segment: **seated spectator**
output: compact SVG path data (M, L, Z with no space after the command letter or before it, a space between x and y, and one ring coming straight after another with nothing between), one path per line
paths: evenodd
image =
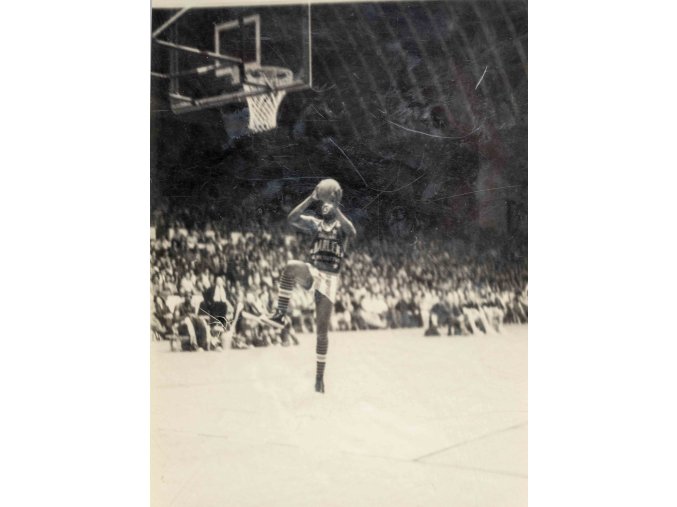
M423 301L423 293L417 289L416 291L412 293L412 296L409 302L409 311L412 317L413 327L423 327L424 324L421 311L421 305Z
M246 339L243 335L239 334L235 334L232 339L231 344L231 348L240 350L245 349L252 348L246 344Z
M364 329L409 327L426 325L427 329L447 327L447 334L489 332L500 330L504 322L526 323L528 319L527 254L518 247L482 249L479 245L439 238L432 234L414 243L403 243L396 236L362 237L352 245L346 258L331 323L332 329ZM208 202L202 217L199 206L168 208L153 215L157 225L155 238L151 240L151 279L152 293L166 299L164 303L154 300L163 310L152 309L152 336L164 336L176 322L161 316L167 312L163 305L173 308L184 317L192 312L191 305L184 300L174 307L174 298L194 293L193 306L199 297L204 298L200 308L211 314L218 314L223 325L238 303L246 301L245 292L252 291L262 312L269 313L275 301L276 282L286 261L303 255L301 246L284 226L271 222L274 214L268 213L253 222L245 206L224 211ZM313 298L299 290L294 318L294 327L301 331L311 331L314 325ZM444 305L439 302L441 293L446 300ZM273 336L264 339L273 344ZM481 294L474 294L479 286Z
M427 337L430 336L441 336L439 329L438 322L438 318L436 314L431 312L428 318L428 325L423 335Z
M249 293L242 304L242 310L237 321L235 323L235 334L237 337L237 341L241 341L249 348L254 346L255 335L259 324L258 318L260 314L258 309L253 300L252 296Z
M446 327L449 322L450 310L442 292L440 291L437 302L431 308L428 321L428 330L426 333L427 336L435 336L440 335L439 327Z
M172 274L168 274L165 278L161 292L161 294L165 297L178 294L178 290L176 285L174 276Z
M498 332L502 332L502 326L505 315L500 299L487 290L482 296L481 301L481 307L485 314L489 325Z
M255 346L263 346L276 345L281 344L280 336L275 330L269 327L264 326L260 326L259 329L259 338L258 338L260 345L255 344Z
M223 327L218 324L210 326L206 319L193 315L186 317L178 323L177 340L179 347L172 343L173 350L196 351L223 350L223 345L220 338L223 331Z
M376 294L370 289L368 289L368 293L362 299L360 303L361 310L360 315L362 321L369 329L383 329L387 327L385 318L388 308L383 297L378 294Z
M314 294L310 291L298 291L301 295L301 304L300 308L301 312L301 318L302 326L305 332L312 333L314 332L315 322L315 311Z
M260 303L261 307L266 314L269 314L273 312L275 308L276 299L270 287L263 284L261 289L258 295L258 299Z
M191 229L186 237L186 248L189 250L193 251L197 249L198 241L198 237L197 232Z
M386 295L386 303L388 310L386 316L386 323L389 328L393 329L401 327L400 324L400 318L399 313L396 308L397 299L392 291L388 291Z
M513 316L514 322L519 323L526 323L528 320L527 306L524 303L523 295L521 291L515 291L513 298L511 302L510 307Z
M395 306L396 314L399 321L399 327L413 327L413 317L410 313L410 307L404 295L401 295L398 301Z
M265 347L270 344L269 337L269 328L261 324L260 318L264 313L264 308L254 291L252 289L246 293L246 300L244 306L244 313L246 324L247 343L257 347Z
M217 277L214 286L206 290L204 294L204 309L206 314L209 315L225 324L229 315L233 312L233 305L228 299L225 285L225 281L223 277Z
M428 289L424 289L420 298L419 303L419 308L421 323L428 326L429 322L430 313L432 308L437 302L434 294Z
M192 316L197 314L197 310L194 306L192 302L192 295L188 293L189 294L184 294L184 298L182 302L177 305L174 310L174 314L173 319L174 325L176 325L188 316Z
M155 341L159 341L165 339L166 336L169 336L169 334L165 328L161 324L154 312L151 315L151 339Z
M289 302L288 309L288 315L291 322L292 328L298 333L303 333L304 331L303 327L302 310L303 303L302 300L302 291L297 290L293 292Z
M204 292L211 288L212 284L209 271L205 268L200 274L197 281L200 286L200 291Z
M343 291L339 291L337 295L331 320L332 320L331 324L332 330L350 330L352 325L351 313L348 308L350 304L349 300Z
M225 276L227 270L227 266L220 255L216 254L210 257L208 263L209 268L213 276Z
M349 291L349 307L351 314L352 330L368 329L366 325L362 320L360 315L361 311L360 301L362 297L362 293L358 289L351 288Z
M464 298L464 302L462 305L463 313L465 317L465 323L471 334L488 333L488 325L486 325L481 308L472 291L466 291Z
M191 274L188 270L181 279L179 286L179 290L181 294L187 294L185 293L193 294L198 292L196 289L193 279L192 272Z
M236 333L244 338L245 343L249 346L261 347L262 346L269 346L271 333L278 333L261 322L260 318L263 314L260 302L257 299L253 291L247 291L245 298L245 302L239 319L236 323ZM288 339L282 340L277 338L283 346L288 346L293 342L296 346L300 343L293 332L288 332Z
M177 335L178 331L178 327L180 323L184 321L185 318L197 315L197 310L193 304L193 297L189 294L184 294L183 302L182 301L174 307L174 315L172 321L172 332Z
M173 317L171 312L164 299L157 294L154 298L152 313L152 326L157 338L162 339L168 338L172 330Z
M448 329L448 336L457 335L462 335L467 334L467 328L465 325L465 320L462 308L460 302L460 297L458 293L454 291L449 291L450 299L449 306Z

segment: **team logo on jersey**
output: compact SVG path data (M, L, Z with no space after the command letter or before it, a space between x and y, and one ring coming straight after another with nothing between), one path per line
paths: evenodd
M341 238L340 238L338 225L334 224L328 231L321 227L318 232L312 245L310 254L316 267L330 271L338 271L341 260L344 255L344 251Z

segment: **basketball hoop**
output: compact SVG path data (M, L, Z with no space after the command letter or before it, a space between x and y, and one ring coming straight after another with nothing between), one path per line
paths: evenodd
M246 78L242 88L247 94L246 99L249 110L249 122L248 127L251 132L261 132L274 129L277 125L277 112L280 104L286 94L286 90L277 90L281 87L293 84L293 72L289 69L270 66L258 66L246 70Z

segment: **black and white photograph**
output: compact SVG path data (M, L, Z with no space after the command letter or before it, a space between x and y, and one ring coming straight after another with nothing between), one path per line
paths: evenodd
M237 1L188 2L159 0L153 4L150 67L150 414L151 505L158 507L254 506L515 507L527 505L528 468L528 7L524 0L269 3Z
M664 2L478 0L67 0L8 3L0 36L3 57L2 108L2 351L0 355L2 506L307 507L659 507L677 505L676 343L671 324L677 284L674 181L677 70L674 61L674 6Z

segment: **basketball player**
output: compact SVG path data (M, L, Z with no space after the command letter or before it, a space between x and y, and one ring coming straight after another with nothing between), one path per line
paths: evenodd
M328 347L328 330L339 281L339 273L345 253L347 241L356 235L355 227L338 207L342 194L341 187L337 186L321 204L321 219L304 213L313 203L320 200L318 196L318 185L312 194L291 211L288 217L290 224L313 236L310 252L310 262L306 263L296 260L289 261L280 276L277 309L273 316L266 319L271 325L283 329L283 333L290 328L289 320L286 316L290 297L297 282L305 290L314 289L316 313L316 329L317 337L316 350L317 356L315 392L324 393L324 372Z

